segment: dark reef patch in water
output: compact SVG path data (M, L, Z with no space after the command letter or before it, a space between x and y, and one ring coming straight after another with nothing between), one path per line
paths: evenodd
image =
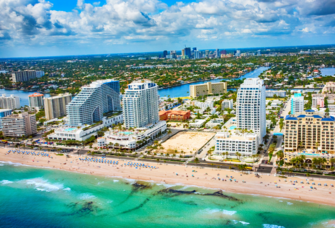
M158 194L167 194L176 195L180 195L187 194L185 195L194 194L196 193L196 190L189 191L177 190L169 188L158 191ZM223 191L221 190L218 191L213 193L206 193L201 195L206 196L214 196L230 200L230 201L241 202L242 202L241 200L235 197L230 196L223 194Z
M163 189L158 192L160 194L174 194L178 195L185 194L193 194L197 192L194 190L190 191L176 190L175 189L167 188L168 189Z
M221 190L218 191L213 193L207 193L203 195L208 196L215 196L230 200L231 201L241 202L242 201L234 197L223 194L223 191Z
M79 203L79 202L67 204L68 208L72 209L74 211L71 213L65 215L74 216L86 216L97 212L98 211L98 207L95 205L93 201L87 201L82 204Z
M122 212L117 215L119 215L129 213L137 210L143 207L150 199L151 198L146 198L146 200L145 200L139 205L138 206L128 210Z
M152 188L152 185L150 183L139 181L138 181L133 184L132 185L132 189L128 196L121 202L116 206L119 206L129 200L129 199L134 193L138 191Z

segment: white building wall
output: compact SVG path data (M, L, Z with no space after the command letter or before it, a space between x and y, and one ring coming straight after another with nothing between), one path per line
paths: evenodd
M265 106L266 99L265 88L263 80L256 78L252 78L250 79L246 79L239 89L238 92L236 109L237 113L236 117L237 121L237 128L243 129L252 130L259 135L260 142L266 134L266 104Z

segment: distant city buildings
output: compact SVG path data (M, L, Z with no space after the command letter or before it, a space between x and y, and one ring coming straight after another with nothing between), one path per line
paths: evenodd
M10 109L0 109L0 129L2 129L2 118L8 116L12 114L12 110Z
M9 137L24 137L36 134L37 132L36 119L35 115L31 115L27 113L23 113L21 114L13 114L2 118L2 124L3 128L2 129L4 136Z
M215 53L215 57L218 58L220 58L220 50L218 49L216 49Z
M89 85L83 87L79 94L66 106L66 110L68 117L68 124L71 126L82 126L86 124L92 124L96 122L101 121L105 113L121 111L120 100L120 86L119 81L115 81L111 79L105 80L98 80L93 82Z
M166 57L168 53L167 50L164 50L163 53L163 58L167 58Z
M71 102L72 98L72 95L68 93L64 94L60 94L56 96L47 98L44 99L44 102L45 116L47 120L56 119L54 118L62 117L66 115L66 105L67 105Z
M127 128L136 128L145 127L146 125L155 124L159 121L159 117L158 112L159 111L158 104L158 86L154 83L150 81L135 81L128 85L128 89L126 89L123 98L123 103L124 125Z
M35 94L28 95L29 105L31 107L43 108L44 106L44 100L43 102L44 95L39 93L33 93Z
M10 95L10 97L6 97L6 96L4 93L0 98L0 108L5 109L16 109L20 108L20 98L13 95Z
M43 76L44 76L44 71L26 70L24 71L19 71L12 73L12 81L15 82L21 82L28 81L32 79L39 78Z
M215 83L207 82L207 83L196 85L191 85L190 88L190 96L193 98L199 96L209 95L216 94L222 94L227 92L227 82L223 82Z
M304 110L304 97L300 94L302 93L295 93L293 97L291 99L291 114L294 114L299 112L303 112Z
M245 80L238 90L237 97L237 102L236 106L237 114L237 128L251 130L255 133L257 133L259 137L259 142L261 142L266 134L266 108L265 99L266 101L265 86L263 80L256 78L251 78Z

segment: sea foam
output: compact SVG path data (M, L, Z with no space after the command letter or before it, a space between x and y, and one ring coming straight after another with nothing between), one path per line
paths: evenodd
M47 192L63 190L64 188L62 184L53 184L48 182L48 181L41 178L35 178L33 179L25 180L24 182L29 185L33 185L38 191L43 191Z
M7 180L2 180L1 182L0 180L0 184L4 185L9 184L14 182Z
M283 226L276 225L270 224L263 224L263 228L286 228Z

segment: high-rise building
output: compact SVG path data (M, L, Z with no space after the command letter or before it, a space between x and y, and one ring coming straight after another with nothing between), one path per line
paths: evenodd
M0 109L0 129L2 129L2 118L3 118L12 114L12 110L10 109Z
M64 94L60 94L56 96L47 98L44 99L44 103L45 115L46 119L49 120L56 118L61 117L66 115L66 105L70 103L72 99L72 95L68 93Z
M291 114L295 114L299 112L303 112L304 110L304 98L300 93L296 93L295 92L294 97L291 98Z
M216 94L222 94L227 92L227 82L221 82L215 83L207 82L207 83L196 85L190 85L190 96L193 98L200 96Z
M194 53L194 59L199 59L200 58L200 54L199 51L195 50Z
M222 50L220 53L222 54L220 55L226 55L227 53L227 51L226 50Z
M166 57L168 53L167 50L164 50L163 53L163 58L167 58Z
M10 97L6 97L6 96L4 93L0 98L0 108L5 109L16 109L20 108L20 98L12 95Z
M44 102L43 100L44 96L43 94L35 93L34 94L28 95L29 102L29 106L31 107L35 107L42 108L44 107Z
M127 128L139 128L158 123L159 119L158 87L155 83L145 80L147 81L135 81L128 85L128 89L126 89L123 99L123 104L124 126Z
M215 57L218 58L220 58L220 50L218 49L216 49L215 53Z
M117 111L121 111L120 100L119 98L120 94L120 86L119 82L111 79L105 80L98 80L93 82L89 85L83 87L79 94L66 106L66 110L68 117L68 124L71 126L82 126L86 124L92 124L95 122L101 121L104 113L112 112Z
M32 79L39 78L43 76L44 76L44 71L24 70L26 71L19 71L12 73L12 81L15 82L19 82L28 81Z
M320 151L335 152L335 134L334 130L335 122L335 118L331 116L326 116L322 113L315 112L314 110L307 110L295 115L290 115L286 116L285 121L285 133L284 152L297 152L299 149L304 150L315 150Z
M191 57L191 48L189 47L184 47L186 48L182 49L182 56L184 57L188 56L186 57L190 59Z
M33 135L37 133L36 119L36 115L31 115L27 113L23 113L21 114L13 114L2 118L2 124L3 128L2 129L4 136L9 137L20 137Z
M256 78L251 78L245 80L238 90L236 108L237 106L237 128L251 130L258 134L259 138L259 142L261 142L266 133L266 110L265 106L266 96L265 88L263 80Z
M175 50L171 50L170 53L170 55L173 57L171 58L176 58L176 51Z

